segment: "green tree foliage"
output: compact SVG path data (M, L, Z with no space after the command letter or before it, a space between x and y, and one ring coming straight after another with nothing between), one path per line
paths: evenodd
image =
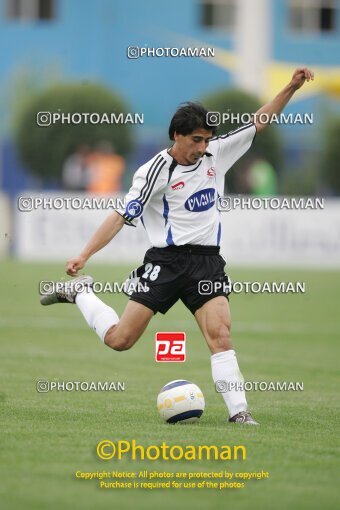
M83 84L75 83L73 84L61 84L55 85L31 97L22 110L17 113L14 124L14 135L19 154L24 164L30 169L32 173L45 179L60 178L64 161L80 145L86 145L93 147L98 143L104 141L111 142L116 152L124 156L130 152L132 144L131 125L122 123L115 124L82 122L75 125L60 122L47 126L38 126L37 121L37 112L48 112L64 114L83 113L97 113L101 116L105 113L109 115L114 112L117 116L120 112L125 116L128 111L127 106L120 97L101 85L88 83Z
M327 183L334 194L339 195L340 193L340 173L339 169L340 165L340 117L336 117L329 120L325 129L324 142L321 158L321 165L322 173L325 175Z

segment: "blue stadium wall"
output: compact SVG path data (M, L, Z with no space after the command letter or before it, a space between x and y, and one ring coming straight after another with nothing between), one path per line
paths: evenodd
M6 0L0 0L0 70L4 103L1 112L3 118L9 119L6 98L6 91L21 68L25 68L43 81L49 76L57 75L60 80L78 80L99 81L116 90L123 96L133 111L144 112L146 125L136 129L136 137L142 145L154 137L156 146L166 142L166 128L174 110L180 102L191 99L196 100L211 92L232 84L231 74L212 64L195 58L146 58L131 60L126 57L127 46L163 47L168 46L186 46L185 41L192 40L233 51L233 33L203 27L201 23L201 3L197 0L174 0L170 2L157 0L55 0L56 18L50 21L23 22L8 20L5 15ZM339 18L337 22L337 33L330 35L296 36L288 29L288 12L286 0L272 1L272 60L291 61L293 56L295 63L336 65L340 51L339 40ZM134 165L146 155L144 150L134 157ZM304 109L309 112L314 100L308 100ZM285 126L287 135L291 128ZM5 122L2 132L8 127ZM150 151L154 148L151 142Z

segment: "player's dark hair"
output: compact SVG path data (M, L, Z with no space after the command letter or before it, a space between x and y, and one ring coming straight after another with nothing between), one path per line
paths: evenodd
M174 133L180 134L185 136L200 128L211 132L214 136L217 130L216 126L207 125L207 116L208 112L199 102L185 102L177 110L171 120L169 128L169 136L170 140L174 140Z

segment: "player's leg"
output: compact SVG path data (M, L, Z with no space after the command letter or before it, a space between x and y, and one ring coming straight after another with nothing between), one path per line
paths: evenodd
M97 334L104 343L113 349L120 351L130 349L139 338L145 329L155 312L141 303L129 301L129 302L120 320L114 309L107 305L96 296L92 290L93 280L91 276L81 276L67 282L55 282L53 292L49 292L41 297L41 303L44 305L49 305L57 303L75 303L80 310L88 324Z
M104 343L113 349L119 351L128 350L134 345L143 333L154 314L153 310L142 304L134 301L129 301L119 321L116 325L111 326L105 334Z
M221 392L229 412L231 421L252 424L258 424L252 418L250 414L247 410L247 403L244 389L242 388L243 378L239 368L235 352L233 349L230 335L231 323L231 318L228 300L225 296L218 296L208 301L195 312L195 318L206 340L212 354L211 361L212 375L217 391Z
M89 325L98 335L103 342L112 349L119 351L127 350L133 346L143 333L154 313L151 309L137 302L129 301L120 319L115 310L107 305L96 296L90 288L89 290L78 294L75 299L76 304L84 316Z
M229 304L227 298L223 296L218 296L208 301L195 312L195 318L207 342L209 349L213 355L222 352L232 349L231 336L230 337L231 319Z

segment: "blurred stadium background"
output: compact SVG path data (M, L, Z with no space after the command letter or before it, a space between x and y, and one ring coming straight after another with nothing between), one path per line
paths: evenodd
M249 445L248 470L272 469L273 479L266 487L254 484L247 494L184 493L182 501L198 508L224 508L228 502L238 508L336 508L334 426L337 389L336 353L340 329L338 307L340 252L340 13L339 0L143 0L0 0L1 93L0 114L0 261L5 292L0 299L3 367L0 396L7 452L3 473L4 508L107 508L108 498L89 487L77 486L70 472L77 469L107 470L94 456L94 442L121 432L142 442L191 442L191 431L167 429L158 422L154 402L159 388L169 380L185 376L201 386L208 403L205 419L195 433L195 440ZM304 380L304 395L251 394L250 402L263 426L257 431L232 431L225 429L223 407L211 384L207 349L189 313L179 304L165 317L156 317L137 346L124 356L104 349L72 307L44 309L38 304L38 281L64 277L64 260L76 255L109 211L58 209L19 210L19 197L38 198L101 196L124 196L136 168L168 145L167 126L179 102L197 99L216 111L244 112L271 99L288 82L295 67L306 64L316 72L316 79L299 91L284 112L313 114L314 124L271 126L226 179L226 192L248 196L286 196L325 197L324 210L237 210L223 213L222 250L234 281L306 281L306 295L236 295L232 297L234 332L242 368L249 380ZM89 272L102 281L122 280L140 261L148 244L142 228L123 228L116 240L91 260ZM121 377L127 381L129 391L121 398L104 395L38 395L33 382L39 378L67 380L108 380ZM144 114L144 123L133 125L37 126L38 111L66 112L111 111ZM167 330L188 332L188 364L162 367L153 362L154 331ZM215 47L214 58L126 57L128 47ZM173 508L174 500L155 493L135 495L137 508ZM104 296L121 314L126 302L125 296ZM119 509L131 508L131 498L114 493ZM182 463L171 467L182 471L193 468ZM207 462L199 468L206 471L216 469ZM152 469L167 470L169 466L159 464ZM261 175L255 185L250 175ZM142 387L144 398L136 403Z
M246 112L273 97L288 81L296 65L307 65L315 70L316 80L299 91L284 113L313 114L313 124L273 126L256 140L252 150L227 176L226 192L261 195L329 196L325 210L316 212L258 211L225 214L223 220L228 231L228 245L222 247L230 262L275 262L279 264L340 265L339 212L340 179L338 173L340 120L340 22L339 3L334 0L260 0L256 2L227 0L179 0L160 6L156 0L139 1L85 0L0 0L1 85L0 170L1 237L0 254L24 259L62 259L76 252L101 219L90 211L49 211L19 212L16 198L21 195L58 196L63 192L110 194L127 191L136 168L170 143L166 134L169 121L178 104L187 100L198 100L218 111ZM38 126L36 118L38 111L96 111L132 112L144 115L144 124ZM145 57L137 59L126 58L129 46L148 47L214 47L216 57L188 58ZM145 242L136 250L136 232L126 232L120 236L123 252L138 261L145 247ZM48 233L53 231L58 237L58 253L52 248ZM248 216L253 224L240 240L241 225L248 223ZM82 167L90 169L86 180L79 176ZM100 256L112 260L112 250ZM226 124L221 131L238 127Z

